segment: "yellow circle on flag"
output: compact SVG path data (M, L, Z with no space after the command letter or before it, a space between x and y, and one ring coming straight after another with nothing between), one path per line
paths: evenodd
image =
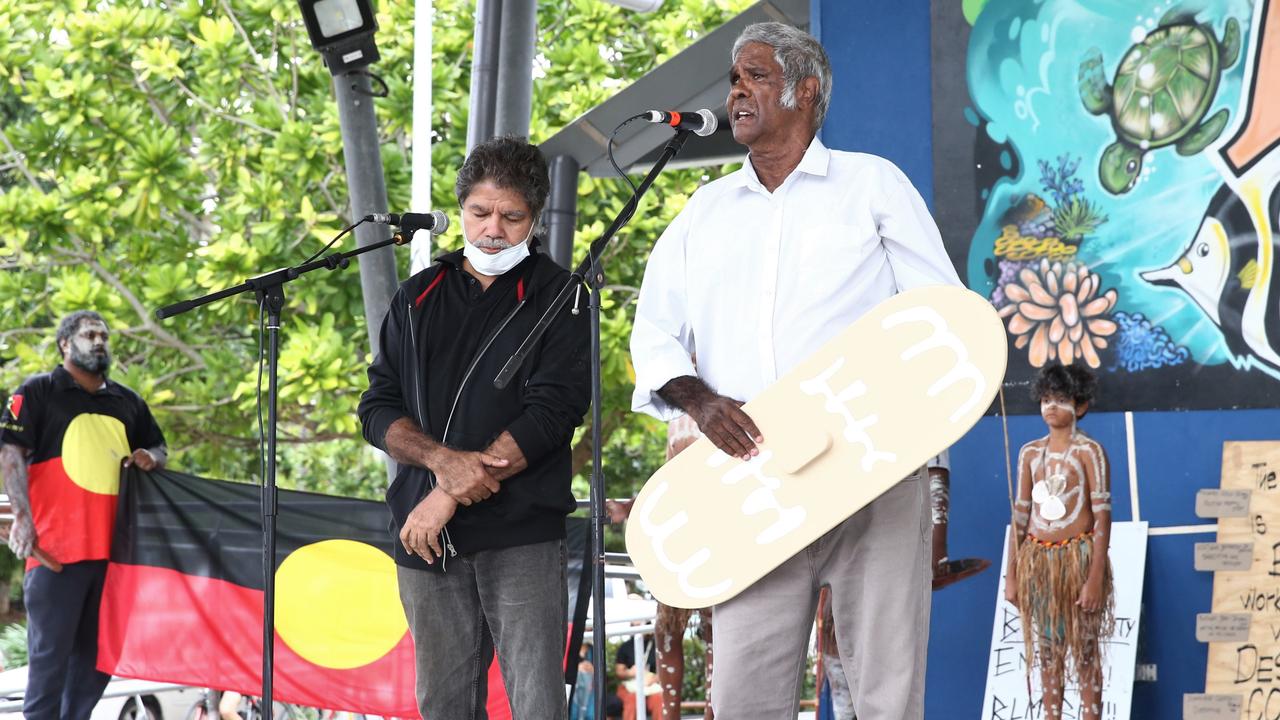
M62 440L62 459L65 472L72 482L90 492L108 495L118 494L121 463L130 453L125 427L119 419L101 414L86 413L76 416L68 426Z
M352 540L334 539L306 545L287 556L276 572L277 596L276 629L285 643L301 657L319 666L334 669L349 669L366 665L384 656L400 642L409 627L399 600L395 563L391 557L376 547Z

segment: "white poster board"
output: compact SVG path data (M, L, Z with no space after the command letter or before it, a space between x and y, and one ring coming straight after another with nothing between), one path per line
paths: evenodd
M1129 720L1136 659L1136 647L1147 541L1147 522L1118 522L1113 524L1109 555L1111 560L1116 596L1116 627L1105 651L1105 657L1102 720ZM1003 564L1008 555L1008 531L1006 527L1006 546L1001 557L1001 568L983 708L981 720L1043 720L1044 714L1038 672L1033 672L1030 699L1027 690L1025 648L1019 611L1005 600ZM1078 690L1073 683L1066 688L1061 720L1077 720L1081 717Z

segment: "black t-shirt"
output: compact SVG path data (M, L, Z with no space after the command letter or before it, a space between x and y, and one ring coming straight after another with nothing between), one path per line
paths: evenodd
M78 385L67 370L58 365L52 372L32 376L13 394L0 420L0 442L28 449L28 494L39 547L62 563L107 559L118 494L121 463L135 450L162 447L166 441L146 404L133 390L109 380L97 392L88 392Z
M635 667L635 643L633 638L629 637L618 648L615 662L629 668ZM656 654L654 645L652 639L645 639L644 644L644 649L647 659L648 668L650 672L656 672Z

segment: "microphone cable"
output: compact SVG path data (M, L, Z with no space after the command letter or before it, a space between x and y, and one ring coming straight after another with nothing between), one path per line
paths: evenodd
M313 261L332 247L337 241L360 225L367 221L364 218L344 228L340 233L335 236L322 248L303 261L304 265Z

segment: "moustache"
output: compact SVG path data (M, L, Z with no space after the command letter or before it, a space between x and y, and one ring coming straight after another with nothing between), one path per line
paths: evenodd
M488 249L503 250L513 246L513 243L507 241L501 238L485 237L481 237L471 241L472 245L480 249Z

